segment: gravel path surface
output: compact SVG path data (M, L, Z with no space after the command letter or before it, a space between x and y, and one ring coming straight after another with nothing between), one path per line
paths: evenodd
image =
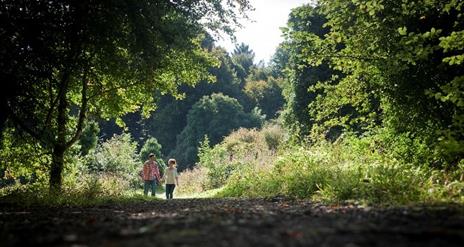
M175 199L171 201L160 201L119 205L109 205L93 207L82 207L36 208L19 209L0 204L0 246L188 246L350 246L464 246L464 214L462 206L432 207L377 208L350 206L328 206L307 201L293 201L280 198L268 199Z

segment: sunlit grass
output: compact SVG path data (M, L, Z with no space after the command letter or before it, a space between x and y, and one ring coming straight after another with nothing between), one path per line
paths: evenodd
M13 206L22 206L26 207L31 206L89 206L109 204L119 204L139 202L148 202L160 200L160 192L158 192L156 197L148 196L144 196L142 190L129 190L121 192L119 195L104 195L106 194L95 195L86 191L79 191L65 190L58 194L49 193L48 189L42 186L34 185L15 185L0 189L0 203Z
M178 197L175 193L174 195L174 198L184 199L195 198L213 198L218 197L218 195L224 188L222 187L220 188L219 188L208 190L201 192L194 193L190 194L180 194Z

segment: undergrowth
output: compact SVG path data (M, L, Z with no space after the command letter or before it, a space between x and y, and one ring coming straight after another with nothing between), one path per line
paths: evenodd
M50 193L49 189L47 185L38 183L34 184L18 184L6 187L0 189L0 203L4 205L21 206L27 207L32 206L90 206L117 203L129 203L159 200L158 198L149 196L144 196L142 190L131 189L119 184L119 181L106 178L88 178L88 181L81 185L75 187L65 186L60 193Z
M323 142L309 145L295 144L279 145L278 151L265 148L264 131L241 130L227 137L224 142L214 147L202 148L200 155L200 166L206 167L203 184L210 184L205 189L223 188L214 195L218 197L268 197L281 196L310 199L330 203L337 203L351 201L377 205L388 204L435 203L464 202L464 160L453 169L438 169L422 163L427 159L427 146L419 142L413 143L405 136L395 136L383 133L364 137L346 136L333 143ZM280 143L285 143L286 139L280 139ZM250 134L256 138L249 138ZM227 159L232 155L234 159Z

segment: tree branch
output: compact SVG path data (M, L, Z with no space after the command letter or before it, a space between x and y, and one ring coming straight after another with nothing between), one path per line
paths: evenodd
M80 137L82 133L84 122L86 118L87 107L89 98L87 97L88 83L87 77L88 76L84 75L82 82L81 103L78 122L77 124L76 131L74 135L66 144L66 148L68 148L76 142Z
M49 110L47 114L46 120L45 120L43 129L41 131L42 135L45 131L45 129L49 127L51 122L53 112L58 101L58 95L57 97L53 97L53 93L51 85L49 88L50 103L50 107Z

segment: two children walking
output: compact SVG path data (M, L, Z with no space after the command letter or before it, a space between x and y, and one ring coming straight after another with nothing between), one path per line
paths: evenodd
M149 159L144 163L143 170L139 173L140 177L144 180L144 195L148 195L148 191L151 190L151 195L155 197L156 186L157 184L161 185L164 180L166 184L166 199L172 199L174 190L177 184L178 187L178 175L176 167L176 159L169 159L168 163L168 167L165 171L163 177L161 177L157 162L155 160L155 156L153 153L149 153Z

